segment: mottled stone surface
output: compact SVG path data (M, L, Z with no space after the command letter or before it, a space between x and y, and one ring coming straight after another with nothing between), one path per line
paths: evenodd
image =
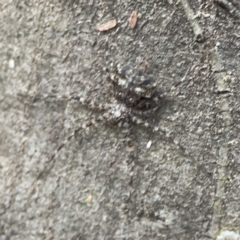
M0 4L0 132L0 240L39 239L171 239L215 239L221 230L237 231L240 225L239 130L240 105L239 100L239 69L240 63L239 20L213 1L184 1L88 1L37 1L10 1L2 0ZM120 62L143 70L146 74L153 75L157 85L163 92L166 98L160 110L148 120L163 131L155 132L137 125L131 125L131 143L126 139L125 127L103 122L87 131L79 131L74 138L67 139L79 125L101 114L76 101L69 101L64 95L76 95L104 102L112 93L104 68L108 62ZM104 32L97 32L96 26L113 18L117 20L117 27ZM132 11L138 11L138 22L133 30L129 25L129 19ZM201 32L201 41L197 41L196 32Z

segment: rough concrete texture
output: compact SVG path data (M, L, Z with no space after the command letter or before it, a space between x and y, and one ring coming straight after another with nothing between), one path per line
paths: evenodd
M78 0L66 1L13 1L2 0L0 4L0 124L0 236L0 240L41 239L73 240L94 239L216 239L222 230L239 232L240 220L240 176L239 120L240 110L239 102L240 30L240 19L217 1L177 1L173 0L125 1ZM130 126L133 140L129 146L124 128L115 124L104 122L86 131L79 131L73 138L67 139L79 125L102 114L63 96L76 95L91 98L103 103L108 101L112 88L106 80L105 69L110 62L121 62L140 68L154 75L159 87L166 96L161 108L155 116L148 120L156 127L160 127L162 131L156 132L134 124ZM95 26L115 17L118 26L106 32L98 32ZM135 28L131 29L128 21L132 11L138 11L138 22ZM133 145L135 154L131 155L130 149Z

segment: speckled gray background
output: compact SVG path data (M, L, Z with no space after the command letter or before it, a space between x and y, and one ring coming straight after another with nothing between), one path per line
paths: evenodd
M215 239L222 230L238 231L240 226L239 127L240 108L239 104L240 20L212 1L190 1L195 17L191 19L200 25L205 41L197 42L184 1L123 1L96 0L68 1L13 1L1 0L0 5L0 163L0 240L61 239L110 239ZM135 156L129 156L129 147L124 130L116 125L104 122L86 132L80 132L73 138L66 140L78 126L102 113L62 97L67 94L75 94L105 102L112 88L107 82L104 69L110 61L125 63L141 68L154 75L159 87L166 97L160 112L150 121L165 132L153 132L140 126L132 125L132 131ZM119 25L106 32L97 32L95 26L115 17ZM128 20L133 9L140 13L137 25L133 30L129 27ZM60 145L62 149L52 158Z

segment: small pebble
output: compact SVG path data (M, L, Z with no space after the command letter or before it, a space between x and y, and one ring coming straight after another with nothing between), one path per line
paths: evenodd
M148 142L146 146L147 150L148 149L151 147L152 141L151 140L149 141Z
M14 68L15 64L14 60L12 59L10 59L9 62L9 68Z

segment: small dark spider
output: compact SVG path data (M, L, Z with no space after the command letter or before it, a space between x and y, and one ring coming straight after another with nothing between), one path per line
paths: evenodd
M113 97L110 98L107 103L100 103L96 100L88 99L81 97L72 95L70 96L64 96L69 100L75 100L92 109L98 110L103 113L96 118L87 122L76 129L74 131L56 150L56 151L48 161L51 162L66 143L80 131L85 130L101 121L117 123L123 126L129 126L130 122L136 123L138 125L142 125L146 127L151 127L154 131L158 131L159 127L153 127L141 117L144 115L149 117L149 113L153 113L159 106L160 96L157 95L156 83L152 77L134 68L128 66L124 67L118 64L115 68L111 63L110 69L106 69L108 73L107 79L113 84ZM43 172L39 174L38 180L42 176ZM47 169L49 170L54 166L52 165Z
M80 127L79 130L82 128L84 129L89 127L90 125L94 125L98 122L104 120L107 122L125 123L129 123L131 121L139 125L143 125L146 127L150 127L150 124L142 119L142 115L149 116L149 112L154 112L159 106L160 96L157 95L157 91L156 87L157 85L152 76L145 74L137 69L127 66L123 66L119 64L114 67L111 63L110 69L106 69L108 75L107 79L113 84L113 97L110 102L102 104L95 100L90 100L75 96L70 97L70 99L74 99L80 102L84 105L88 106L93 109L104 111L104 113L97 118ZM153 128L155 132L158 128Z
M128 107L141 108L148 107L149 102L152 100L153 96L156 91L156 83L152 76L145 74L141 71L137 69L127 66L123 66L119 64L115 66L112 64L110 64L110 69L106 69L109 73L108 80L113 83L114 89L114 95L117 100L123 103Z

